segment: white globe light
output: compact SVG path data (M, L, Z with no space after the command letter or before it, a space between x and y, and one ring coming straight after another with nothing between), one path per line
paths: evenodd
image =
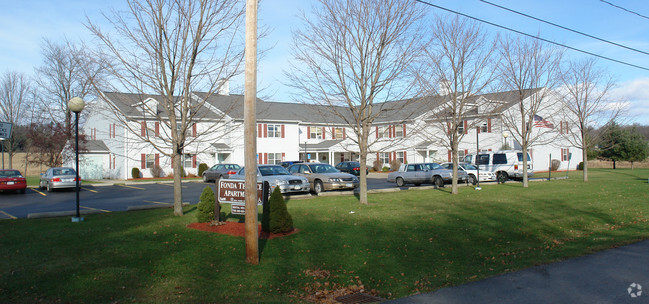
M71 111L77 113L81 112L85 106L85 103L83 99L78 97L74 97L68 101L68 106Z

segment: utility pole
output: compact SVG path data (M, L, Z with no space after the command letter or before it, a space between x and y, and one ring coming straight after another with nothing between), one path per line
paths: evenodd
M256 109L257 53L257 9L258 5L257 0L246 0L245 35L245 41L244 110L244 140L245 144L244 151L245 181L245 232L246 254L246 262L255 265L259 265L258 224L257 197L257 183L256 140L257 136L256 131Z

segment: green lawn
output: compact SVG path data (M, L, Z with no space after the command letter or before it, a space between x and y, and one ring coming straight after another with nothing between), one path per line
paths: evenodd
M244 239L187 229L186 225L195 221L195 206L187 206L185 217L173 217L171 209L89 215L84 223L71 223L69 218L0 220L0 302L169 303L270 303L303 302L303 296L320 291L360 285L384 298L396 298L475 280L540 264L547 263L649 238L649 169L590 169L590 182L582 183L580 172L570 173L570 180L533 182L524 190L519 182L500 185L483 185L483 190L477 192L470 187L460 187L459 195L449 195L450 189L411 191L369 195L370 206L361 206L355 197L327 197L287 202L299 233L287 237L260 242L261 254L260 266L252 266L245 263Z

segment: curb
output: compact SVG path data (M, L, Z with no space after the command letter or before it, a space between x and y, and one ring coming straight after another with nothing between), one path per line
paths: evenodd
M76 211L58 211L54 212L50 212L32 213L28 213L27 218L28 219L46 218L55 217L76 216ZM105 213L104 211L94 210L82 210L84 211L80 211L80 215L97 214L101 213Z

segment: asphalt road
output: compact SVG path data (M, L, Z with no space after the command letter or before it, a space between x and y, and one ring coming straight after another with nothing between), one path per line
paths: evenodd
M96 184L83 185L80 194L80 213L118 212L139 209L161 207L171 207L173 203L173 183L130 183L125 185L118 185L108 184L104 185ZM25 194L13 193L0 193L0 219L31 218L46 216L69 216L71 212L76 212L76 196L74 190L60 190L49 192L36 188L28 188ZM205 186L210 185L214 187L215 183L192 182L183 182L183 203L194 204L198 202L199 197ZM395 184L386 182L386 174L373 173L368 176L368 190L395 188Z

